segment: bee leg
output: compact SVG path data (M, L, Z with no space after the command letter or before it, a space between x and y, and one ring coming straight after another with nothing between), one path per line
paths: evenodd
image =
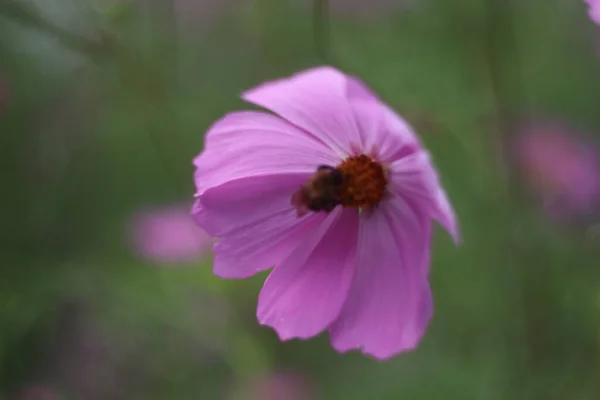
M324 165L320 165L317 169L317 171L332 171L330 172L336 171L336 168L332 167L333 166Z

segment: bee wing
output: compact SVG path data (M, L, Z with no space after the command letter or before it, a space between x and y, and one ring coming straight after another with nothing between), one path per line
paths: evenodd
M307 205L307 200L306 195L303 189L300 189L293 194L291 198L291 204L296 208L298 217L301 217L305 215L310 211Z

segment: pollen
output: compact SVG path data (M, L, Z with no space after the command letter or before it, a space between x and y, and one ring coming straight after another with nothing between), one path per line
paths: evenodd
M342 172L343 181L339 188L338 193L341 205L345 207L364 208L375 207L385 195L387 183L387 179L385 171L382 165L365 154L357 156L349 157L335 168Z

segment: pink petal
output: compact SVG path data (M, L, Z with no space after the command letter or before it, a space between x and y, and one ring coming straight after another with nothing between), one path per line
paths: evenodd
M282 341L292 338L309 338L324 330L338 315L346 297L354 269L358 222L358 214L356 210L337 208L330 213L322 225L283 262L275 268L266 281L259 297L257 316L261 324L274 327Z
M360 78L353 76L347 75L346 93L347 97L351 100L380 102L379 98Z
M427 280L431 234L431 223L427 214L421 211L413 204L394 198L372 214L360 219L357 258L357 266L348 297L340 315L330 329L333 347L342 352L354 349L358 349L379 359L386 359L416 346L424 332L432 313L432 302Z
M391 183L389 188L395 195L403 197L409 197L418 202L426 204L429 208L431 217L438 221L452 236L456 244L460 242L460 235L456 215L449 201L446 193L440 184L439 179L432 165L429 153L425 149L402 158L392 164L390 176Z
M598 24L600 24L600 1L598 0L585 0L589 7L589 15L592 20L593 21Z
M347 92L348 77L342 73L331 67L318 67L295 75L289 78L266 83L243 93L242 98L247 101L273 111L293 124L305 130L320 140L344 158L353 153L352 149L360 145L360 137L357 126L349 107Z
M326 215L313 213L301 219L297 217L295 208L290 203L291 194L304 182L305 177L294 175L275 175L234 180L217 187L209 189L197 200L193 212L198 223L211 235L221 239L214 247L215 256L214 267L214 274L226 278L244 278L278 264L287 257L304 237L311 234L321 223Z
M351 108L359 127L361 138L361 152L370 155L384 163L390 163L400 158L416 152L420 146L419 142L411 127L393 111L389 107L382 103L368 100L351 100Z
M299 174L306 177L313 173L320 164L335 165L340 162L339 157L325 146L300 129L275 116L258 112L236 112L227 115L212 126L206 136L205 150L193 161L196 167L195 178L198 195L211 187L217 186L234 179L254 176Z
M382 162L387 163L417 151L421 147L421 143L410 125L390 107L379 99L377 95L369 89L367 85L358 78L349 75L346 91L354 117L357 122L362 140L361 152L373 155Z

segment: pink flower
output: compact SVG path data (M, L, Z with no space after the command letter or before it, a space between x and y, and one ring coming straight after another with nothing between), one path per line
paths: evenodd
M600 201L600 166L598 162L598 155L591 144L582 139L575 131L560 123L547 121L531 121L522 126L517 137L517 145L516 149L518 160L527 182L536 194L544 203L548 211L559 215L578 214L585 214L591 211Z
M458 231L455 216L426 151L408 125L361 82L330 67L320 67L303 72L287 79L266 83L243 94L242 99L272 111L279 116L253 111L230 113L214 124L207 133L204 151L195 159L196 201L193 212L199 224L220 241L215 246L214 273L225 278L244 278L275 266L259 294L257 315L260 323L275 328L281 340L312 337L328 329L334 349L343 352L356 348L381 360L416 347L432 314L432 299L428 281L432 227L432 219L437 219L458 241Z
M177 206L169 206L160 208L146 210L135 214L131 220L130 229L130 235L134 249L143 257L152 260L163 263L192 261L196 260L209 253L212 244L212 240L207 233L197 226L186 208Z
M589 15L590 17L595 23L600 24L600 0L585 0L589 7Z

